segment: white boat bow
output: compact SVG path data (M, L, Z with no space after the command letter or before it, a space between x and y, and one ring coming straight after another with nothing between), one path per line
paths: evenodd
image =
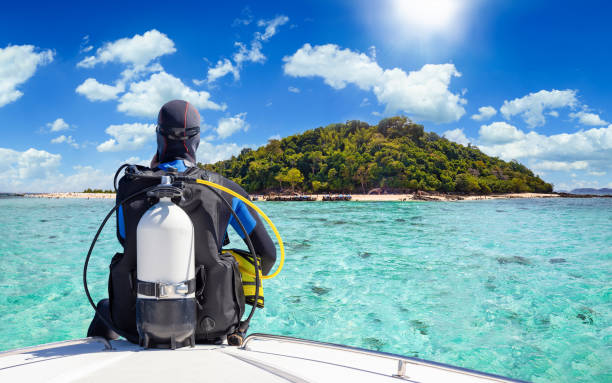
M0 382L101 382L108 383L146 381L151 382L277 382L313 383L318 382L394 382L403 381L427 383L432 382L484 383L489 382L521 382L509 378L399 355L334 344L282 336L262 334L251 334L240 348L224 345L200 345L173 350L145 349L123 340L109 341L98 337L59 342L13 350L0 353Z

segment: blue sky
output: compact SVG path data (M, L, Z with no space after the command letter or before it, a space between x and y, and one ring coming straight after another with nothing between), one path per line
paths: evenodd
M234 2L222 6L197 2L126 2L22 3L5 4L0 19L0 170L0 191L79 191L87 187L110 188L113 171L125 161L147 164L155 150L154 125L158 108L168 100L182 97L198 107L202 116L203 138L198 157L203 162L225 159L244 148L265 144L270 137L284 136L336 122L358 119L374 124L385 116L405 115L449 139L465 144L470 142L488 154L521 161L559 189L579 187L612 187L612 76L611 5L604 1L540 1L418 0Z

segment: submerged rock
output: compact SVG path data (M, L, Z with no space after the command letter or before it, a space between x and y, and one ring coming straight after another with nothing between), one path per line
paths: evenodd
M314 293L320 296L328 293L332 290L329 288L313 286L311 289Z
M384 347L385 343L381 340L377 338L372 337L368 337L363 339L363 341L368 349L373 349L379 351Z
M548 261L552 264L565 263L566 261L566 259L562 258L552 258Z
M367 252L362 252L358 254L360 258L361 258L365 259L370 257L374 254Z
M508 257L498 257L497 260L499 264L513 264L530 265L531 263L532 262L528 259L524 257L520 256L512 256Z
M411 320L410 323L415 329L419 331L420 334L424 335L428 335L428 328L429 326L425 323L419 320Z

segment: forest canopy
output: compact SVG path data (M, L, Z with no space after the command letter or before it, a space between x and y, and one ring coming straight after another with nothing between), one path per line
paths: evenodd
M450 141L432 132L425 132L422 125L414 123L405 117L393 117L381 120L378 124L373 126L361 121L350 121L318 128L280 139L270 139L267 145L254 149L243 149L239 155L227 160L199 166L216 172L235 181L249 192L265 193L275 191L298 190L304 192L344 192L365 193L374 188L382 188L393 192L424 191L475 193L479 194L521 192L552 192L552 185L543 181L525 166L515 161L508 162L486 155L473 145L464 146Z

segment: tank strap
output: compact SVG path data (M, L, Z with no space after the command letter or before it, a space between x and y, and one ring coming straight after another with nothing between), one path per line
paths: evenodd
M184 296L194 293L196 289L196 278L174 284L163 283L159 282L152 282L137 280L137 294L158 298L184 298Z

